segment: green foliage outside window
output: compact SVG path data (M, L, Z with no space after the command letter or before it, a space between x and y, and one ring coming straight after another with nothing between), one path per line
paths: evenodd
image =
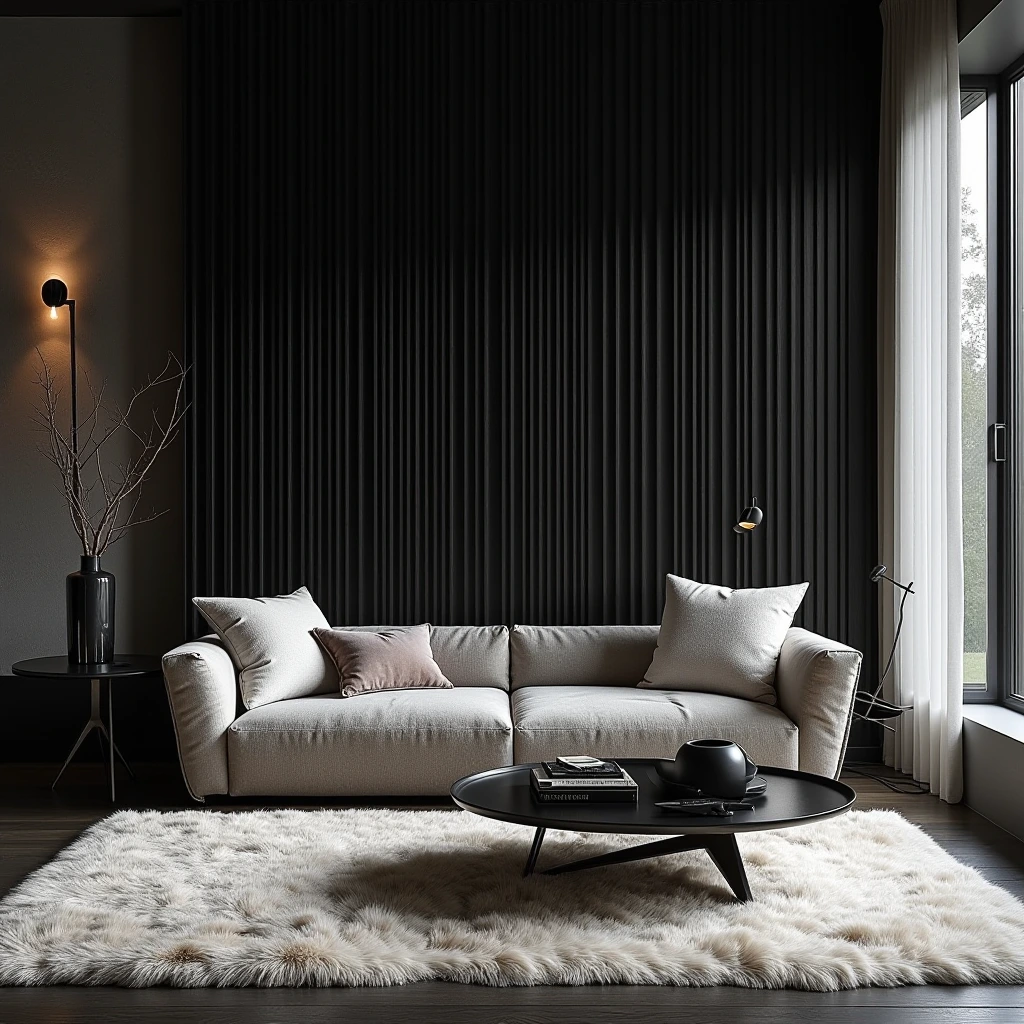
M987 641L987 538L986 483L988 462L987 355L987 283L985 269L985 245L978 226L978 212L971 202L971 189L962 189L962 261L965 266L981 267L964 274L962 282L961 322L962 382L962 430L965 617L964 621L965 681L984 682Z

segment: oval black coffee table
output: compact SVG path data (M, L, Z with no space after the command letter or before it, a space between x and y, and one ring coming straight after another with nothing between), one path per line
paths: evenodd
M854 789L840 782L806 772L777 768L760 768L758 774L768 782L766 791L749 810L738 810L730 817L695 817L656 808L655 802L674 798L655 771L656 759L616 759L638 784L638 803L614 803L540 804L532 798L529 777L533 764L504 767L466 777L454 783L450 795L461 808L486 817L534 827L536 831L523 876L533 873L547 829L644 835L663 834L672 837L547 869L545 875L628 862L699 849L705 850L722 873L738 899L745 902L752 898L735 836L739 832L780 829L814 822L846 812L857 798Z

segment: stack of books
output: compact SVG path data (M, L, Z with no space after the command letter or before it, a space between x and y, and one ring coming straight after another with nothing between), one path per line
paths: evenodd
M531 789L534 800L541 803L624 802L634 804L637 800L637 785L634 779L616 763L601 761L601 766L585 769L572 769L559 762L545 762L531 771Z

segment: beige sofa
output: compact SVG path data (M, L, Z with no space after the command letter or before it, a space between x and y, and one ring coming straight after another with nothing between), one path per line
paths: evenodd
M713 694L637 688L656 649L659 626L436 626L430 632L434 658L455 688L374 692L346 698L334 693L280 701L246 711L240 706L235 664L215 636L184 644L164 656L163 667L185 782L195 800L216 794L272 796L442 795L457 778L493 767L583 753L606 757L671 756L685 740L717 736L739 742L756 762L837 776L844 754L862 656L858 651L796 627L789 630L776 669L777 706Z

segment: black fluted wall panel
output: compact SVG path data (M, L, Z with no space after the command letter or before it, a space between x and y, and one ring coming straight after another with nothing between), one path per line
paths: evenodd
M874 597L864 573L875 562L874 261L879 21L875 2L792 3L433 2L291 3L187 4L187 333L195 380L189 437L189 588L193 593L272 594L306 583L334 622L657 622L667 570L729 585L811 581L803 624L873 651ZM755 536L737 537L730 526L753 492L767 515Z

